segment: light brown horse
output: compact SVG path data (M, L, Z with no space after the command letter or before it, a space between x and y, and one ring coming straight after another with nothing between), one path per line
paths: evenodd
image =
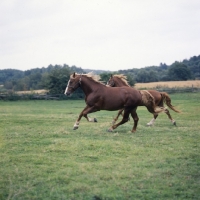
M124 114L122 120L117 124L112 125L107 131L112 131L118 127L119 125L123 124L128 121L130 113L134 121L134 125L132 131L132 132L136 132L137 124L139 119L136 112L137 106L141 105L142 97L140 91L130 87L108 87L103 84L99 81L100 77L91 73L85 74L79 74L73 73L70 77L64 94L68 95L72 94L79 86L82 89L85 95L85 101L87 106L83 109L74 125L74 130L78 128L80 121L83 115L89 122L94 122L98 120L92 119L87 116L88 113L90 113L102 110L115 111L115 110L124 109ZM148 108L156 113L155 108ZM146 104L150 107L152 104L148 104L148 100ZM150 100L151 102L151 98L149 95Z
M160 108L164 109L164 111L167 115L171 122L175 125L176 125L176 121L172 118L168 109L166 108L164 108L164 103L171 109L176 112L179 113L181 112L175 108L175 107L171 105L171 100L169 96L166 92L159 92L155 90L139 90L142 91L140 92L145 91L149 93L154 97L156 106L160 107ZM122 87L126 86L127 87L132 87L128 84L127 77L122 74L118 74L120 75L111 75L109 81L108 79L107 85L113 87ZM154 117L147 125L149 126L153 125L157 117L158 117L158 113L154 112L156 113L153 113ZM117 121L120 114L122 114L123 110L122 108L121 110L119 110L118 114L114 119L113 124ZM144 106L142 103L140 106Z

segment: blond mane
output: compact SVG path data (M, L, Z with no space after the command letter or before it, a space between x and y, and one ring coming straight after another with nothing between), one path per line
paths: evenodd
M84 75L87 77L89 77L93 79L94 81L99 82L100 82L101 77L100 76L93 73L94 72L90 72Z
M80 75L90 78L96 82L103 84L100 80L102 78L100 76L93 73L94 72L90 72L86 74L80 74L76 73L76 75ZM73 73L70 77L71 79L73 77Z
M121 79L121 81L122 81L128 86L130 86L127 80L127 76L126 76L122 74L115 74L117 75L112 75L115 77L119 79Z

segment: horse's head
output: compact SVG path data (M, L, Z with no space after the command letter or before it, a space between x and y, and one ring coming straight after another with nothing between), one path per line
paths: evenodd
M74 72L70 77L70 78L69 80L64 94L68 96L72 94L79 86L80 88L81 82L81 75L79 75Z
M114 77L115 76L111 75L106 85L111 87L115 87L115 84Z
M107 86L114 87L119 87L126 86L130 87L129 83L128 85L127 77L122 74L118 74L116 75L111 75L110 78L107 83Z

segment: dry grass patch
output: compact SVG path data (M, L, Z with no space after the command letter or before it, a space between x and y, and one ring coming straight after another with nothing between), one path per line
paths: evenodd
M174 81L162 82L158 82L142 83L136 83L135 86L136 89L145 88L178 88L176 87L181 88L187 88L185 87L189 88L193 87L200 88L200 80L190 80L186 81Z
M48 91L44 89L40 89L42 90L37 90L23 91L18 91L15 93L20 94L46 94Z

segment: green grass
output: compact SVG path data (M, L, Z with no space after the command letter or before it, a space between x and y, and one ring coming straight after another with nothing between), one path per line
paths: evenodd
M72 101L24 101L8 102L0 101L0 199L35 199L39 200L50 199L89 199L93 200L102 199L191 199L200 199L200 126L199 122L200 116L200 93L171 95L172 103L182 110L181 115L171 111L172 117L176 119L177 127L173 126L164 113L160 115L152 128L145 125L153 116L146 111L145 107L138 107L139 122L137 132L131 134L133 120L119 127L112 133L106 131L111 125L112 119L118 112L101 111L89 115L98 119L98 123L89 123L83 117L78 130L73 131L73 125L79 114L85 106L85 102L80 100Z

